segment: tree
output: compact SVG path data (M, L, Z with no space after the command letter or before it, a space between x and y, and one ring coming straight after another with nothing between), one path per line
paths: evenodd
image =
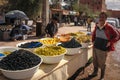
M27 14L30 18L34 18L39 15L40 15L40 13L42 9L42 0L26 0L28 1L24 0L7 0L9 1L9 5L8 6L9 10L17 10L15 9L20 10L21 10Z
M78 5L77 1L71 6L73 6L73 10L77 11L78 12L82 12L87 13L87 16L89 16L93 17L98 14L100 13L98 12L93 12L92 9L89 8L88 5L82 4L79 3Z

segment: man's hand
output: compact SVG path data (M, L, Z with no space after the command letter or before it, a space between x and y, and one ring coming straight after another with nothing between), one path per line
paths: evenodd
M110 42L108 42L106 46L107 47L109 47L110 46Z

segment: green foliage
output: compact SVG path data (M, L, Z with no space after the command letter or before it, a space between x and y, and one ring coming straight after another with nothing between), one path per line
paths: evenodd
M88 9L88 5L86 5L80 4L80 9L78 9L82 12L85 12L89 15L87 16L92 16L93 15L93 11L89 8Z
M100 13L97 11L98 12L93 12L92 9L89 8L88 5L82 4L78 4L76 0L76 3L73 4L72 7L73 5L73 10L77 11L78 12L83 12L87 13L87 16L89 16L93 18Z
M79 12L80 7L79 6L78 4L74 4L72 5L73 9L74 10Z
M40 15L40 13L42 9L41 4L42 6L42 0L26 0L28 1L24 0L8 0L9 2L9 10L21 10L25 12L30 18L33 18L39 15Z

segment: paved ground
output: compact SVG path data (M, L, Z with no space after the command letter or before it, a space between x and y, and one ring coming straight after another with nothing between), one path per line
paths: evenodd
M108 57L106 63L107 65L105 73L105 80L120 80L120 75L119 77L120 71L120 63L119 63L113 59L111 55L113 53L108 53ZM89 66L85 68L85 72L84 75L81 71L79 74L75 79L76 80L89 80L89 79L84 79L89 76L87 75L91 73L92 73L93 69L93 64L90 64ZM85 31L86 33L86 28L84 27L78 26L74 26L72 27L66 27L62 28L59 30L61 34L62 33L72 32L81 31ZM100 76L100 69L98 75L99 76L97 76L92 79L90 79L91 80L98 80ZM94 24L92 24L92 31L94 28L94 26L93 28Z
M120 80L120 75L119 77L120 71L120 63L119 63L112 59L111 54L112 53L108 54L108 58L106 63L107 65L105 73L105 80ZM65 25L64 27L60 27L58 33L59 34L67 33L72 32L85 31L86 33L86 28L81 26L72 26L72 24L70 25ZM84 74L80 72L78 75L75 79L76 80L82 80L82 79L87 77L88 75L88 74L92 73L93 67L93 66L91 63L89 66L85 68L85 73ZM30 41L37 40L40 38L34 39L36 38L33 38L28 40L14 41L16 42L10 41L2 41L0 42L0 46L16 46L16 44L24 41ZM98 76L93 78L93 79L90 80L98 80L98 79L100 75L100 71L99 70ZM87 80L89 79L85 79L83 80ZM94 25L93 23L92 25ZM93 28L92 29L93 31Z

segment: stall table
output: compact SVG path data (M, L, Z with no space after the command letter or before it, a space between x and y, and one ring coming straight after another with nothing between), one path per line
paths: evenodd
M85 48L80 51L82 52L74 55L69 56L71 55L67 56L69 55L65 55L64 59L62 59L59 63L55 64L46 64L42 63L37 71L31 78L27 79L24 80L66 80L70 77L81 67L85 66L86 62L87 64L88 59L89 55L88 57L88 52L89 52L90 55L92 53L87 50L90 50L87 48ZM8 79L1 74L3 73L0 73L0 80L10 80Z

